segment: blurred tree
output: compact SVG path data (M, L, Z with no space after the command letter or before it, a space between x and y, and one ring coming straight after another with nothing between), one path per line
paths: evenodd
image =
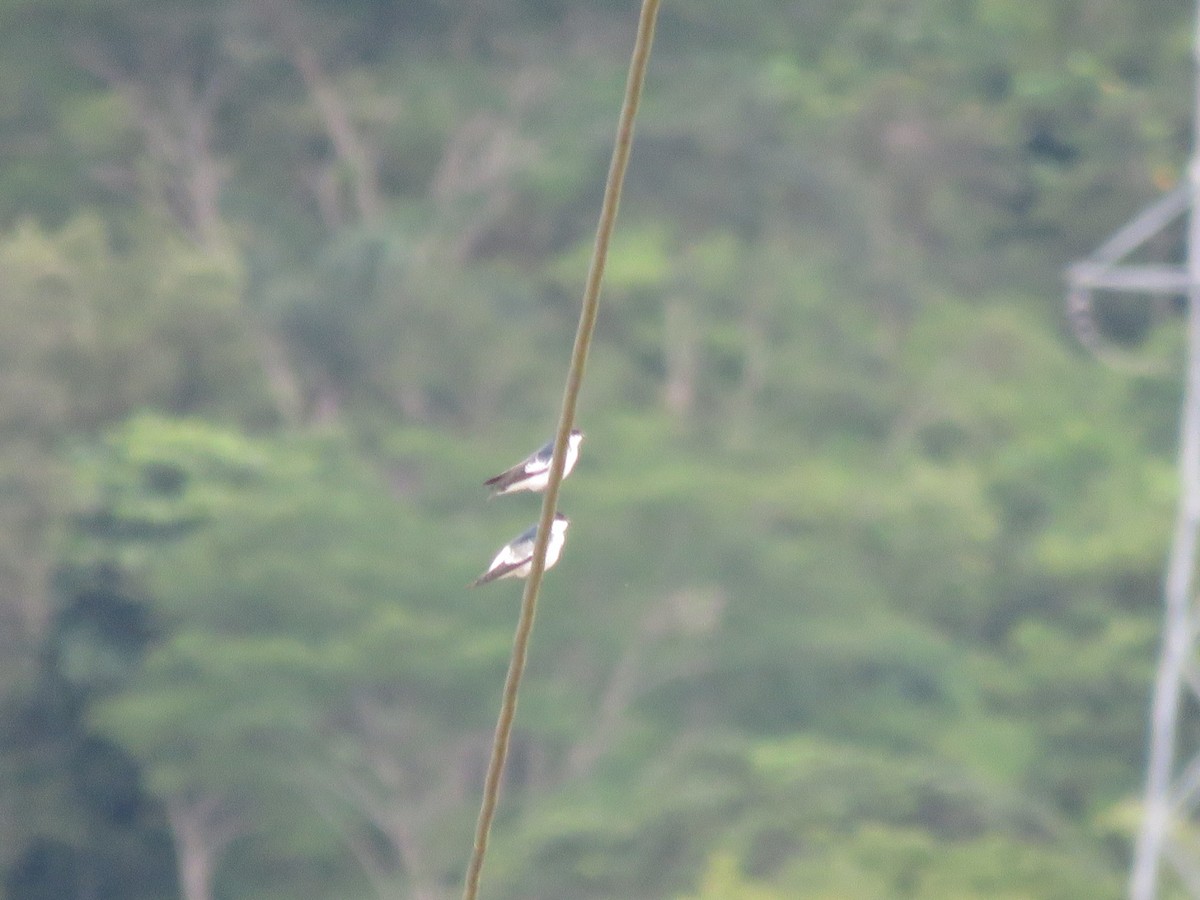
M115 436L86 468L89 553L121 560L148 586L148 609L163 631L137 673L91 715L97 729L140 761L150 788L162 799L175 837L182 893L189 900L211 898L222 855L232 842L266 829L276 844L305 818L324 817L331 822L383 896L398 883L413 897L435 897L454 857L436 836L460 810L477 766L490 705L478 688L502 668L507 636L457 621L463 610L445 602L445 582L426 572L446 536L428 532L338 440L256 443L209 426L141 418Z
M29 223L0 237L0 370L7 388L0 406L0 490L9 499L0 515L0 618L7 652L0 654L14 679L27 664L53 613L49 593L50 549L64 512L62 453L72 434L81 434L147 406L180 413L204 411L248 422L270 421L275 416L240 297L240 283L234 259L207 257L171 237L147 232L122 249L115 248L98 219L84 215L53 234Z
M143 898L173 895L172 853L162 809L145 793L137 764L119 747L97 735L86 720L93 704L122 685L154 635L134 586L110 567L96 566L61 571L54 581L59 607L48 623L36 670L18 692L11 684L0 708L0 776L6 786L0 817L0 862L4 867L5 896L17 900L48 897Z
M782 900L786 895L768 886L749 882L743 879L738 869L738 862L728 853L715 854L704 874L698 893L679 898L679 900Z
M138 133L141 152L131 158L142 166L125 166L105 174L141 192L146 202L204 248L218 250L226 239L220 201L226 175L218 131L219 117L233 87L236 67L226 45L227 26L237 3L198 4L181 0L156 0L149 4L131 4L122 0L78 5L71 13L75 21L70 47L76 63L104 83L120 102L125 127Z
M585 459L566 489L575 526L542 621L509 784L513 816L497 844L497 884L512 897L667 896L723 890L833 896L1109 896L1122 861L1118 823L1132 796L1171 494L1177 384L1161 375L1122 380L1064 349L1054 304L1061 265L1177 177L1191 134L1189 10L1168 2L950 0L756 5L753 10L702 0L665 9L585 395ZM0 8L0 488L1 767L0 862L11 895L111 897L124 871L146 896L169 895L168 812L193 894L270 897L447 892L465 840L512 606L458 589L502 536L528 523L519 501L478 511L476 482L529 448L556 405L628 47L628 7L609 3L275 0L17 0ZM1167 358L1180 347L1172 328L1113 310L1122 339ZM71 520L66 450L97 488L89 519ZM55 539L82 532L104 552L55 565ZM97 434L146 409L168 419L141 418L98 443Z
M331 230L346 221L341 209L339 181L346 180L356 219L370 223L379 220L382 208L376 153L367 144L358 126L351 117L346 101L339 95L319 58L305 24L303 7L294 0L256 0L260 13L277 35L283 51L303 83L315 111L320 117L335 159L330 172L317 184L315 195Z

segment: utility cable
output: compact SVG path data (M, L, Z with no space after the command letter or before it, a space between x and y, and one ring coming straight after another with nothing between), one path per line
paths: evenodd
M519 688L525 665L545 563L547 549L565 464L568 437L574 423L576 408L598 312L600 288L632 144L634 124L652 44L660 0L643 0L618 128L611 161L570 364L554 446L552 462L536 536L530 572L526 582L490 758L485 780L483 798L475 833L474 848L466 874L463 900L476 900L492 822L495 813L516 710Z

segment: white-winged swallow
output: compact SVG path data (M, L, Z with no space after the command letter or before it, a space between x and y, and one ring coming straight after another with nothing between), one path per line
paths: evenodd
M470 585L477 586L499 579L513 577L523 578L528 576L531 570L537 525L535 524L501 549L484 573ZM556 513L551 523L551 532L547 548L545 570L549 570L559 559L564 543L569 521L562 513Z
M524 491L539 492L544 491L548 485L554 442L551 440L521 462L484 482L485 486L491 487L493 497ZM566 450L566 456L563 474L564 479L570 474L578 458L580 445L584 435L580 430L572 430L569 435Z

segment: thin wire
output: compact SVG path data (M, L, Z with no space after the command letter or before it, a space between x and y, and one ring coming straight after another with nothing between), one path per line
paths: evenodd
M508 750L521 678L524 670L551 529L564 470L568 437L572 427L598 311L600 289L633 138L633 129L653 39L660 0L643 0L639 23L591 261L555 439L552 462L536 537L531 569L527 579L484 786L484 793L476 829L473 852L465 878L463 900L476 900L492 822L498 802L500 783Z

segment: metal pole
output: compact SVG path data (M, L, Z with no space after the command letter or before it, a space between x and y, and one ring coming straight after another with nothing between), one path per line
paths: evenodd
M1130 900L1153 900L1157 895L1158 875L1176 805L1172 793L1172 777L1183 686L1194 644L1192 589L1196 557L1197 534L1200 523L1200 1L1198 5L1193 53L1197 72L1197 107L1194 117L1193 157L1189 166L1190 208L1187 237L1188 311L1187 361L1181 424L1179 465L1181 492L1176 528L1167 565L1164 593L1165 616L1161 655L1156 678L1151 714L1151 730L1143 820L1137 838L1130 884Z

